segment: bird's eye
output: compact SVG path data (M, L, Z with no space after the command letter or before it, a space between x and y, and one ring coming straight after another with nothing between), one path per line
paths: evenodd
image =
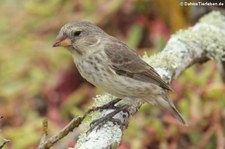
M81 31L76 31L73 33L74 37L75 37L79 36L81 33Z

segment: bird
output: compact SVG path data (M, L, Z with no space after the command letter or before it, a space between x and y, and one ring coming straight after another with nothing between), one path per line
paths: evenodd
M72 55L73 60L78 70L82 77L95 86L102 89L106 92L121 99L128 98L135 101L140 100L160 107L169 111L174 114L177 119L185 125L187 124L185 120L175 106L168 96L167 93L172 90L170 86L165 82L155 70L155 69L143 60L141 58L135 50L130 47L120 40L110 35L105 32L99 27L87 21L75 21L66 24L61 28L59 32L53 45L53 47L64 47L69 50Z

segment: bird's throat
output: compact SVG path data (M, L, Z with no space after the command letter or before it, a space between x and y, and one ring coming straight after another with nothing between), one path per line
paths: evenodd
M78 53L76 54L82 55L82 53L80 49L78 48L74 49L75 51L76 52Z
M72 53L76 54L77 55L82 55L82 53L80 49L76 47L77 48L72 47L68 47L68 50Z

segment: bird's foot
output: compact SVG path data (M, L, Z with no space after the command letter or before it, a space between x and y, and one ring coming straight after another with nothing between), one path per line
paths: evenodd
M116 107L115 104L121 101L121 98L117 98L113 100L106 104L102 106L97 107L92 110L97 111L99 111L97 110L102 111L108 109L117 109L117 105Z
M117 106L114 105L122 100L119 98L117 98L113 100L106 104L102 106L96 107L93 108L88 110L85 114L85 117L92 112L98 111L102 112L101 111L108 109L117 109Z
M123 105L121 106L114 106L114 110L115 109L113 112L109 113L103 117L100 118L95 120L92 123L91 121L90 128L88 131L88 133L94 130L95 128L96 130L96 131L100 129L102 126L108 122L112 122L115 125L119 125L121 130L122 129L125 127L128 127L126 126L128 125L124 124L123 123L120 119L116 118L113 117L120 112L123 112L128 114L128 118L130 116L129 114L128 107L129 109L129 105Z

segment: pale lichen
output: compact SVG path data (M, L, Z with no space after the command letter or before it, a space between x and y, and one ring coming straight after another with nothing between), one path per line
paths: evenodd
M186 52L192 51L190 52L194 52L196 53L191 53L193 56L193 54L197 55L201 55L202 50L201 37L199 37L199 35L198 31L193 31L193 28L190 28L186 30L180 30L180 31L176 33L176 38L177 36L178 40L184 44L185 44L187 50L189 50ZM196 50L193 50L194 49Z
M172 54L156 54L149 56L148 56L146 52L143 56L143 60L151 66L155 68L156 68L160 67L158 68L169 69L173 69L175 68L177 63L176 60L176 56Z
M95 106L100 106L104 105L109 102L116 98L116 97L111 95L111 94L106 93L102 95L96 95L96 97L94 97L94 102L95 100L94 105Z
M207 52L207 56L212 59L221 59L221 57L223 54L225 50L225 41L224 43L225 32L221 32L221 30L220 29L210 25L202 24L200 24L197 26L194 27L196 28L201 25L201 27L199 27L199 31L198 34L203 37L200 39L199 39L203 47L206 51Z
M218 28L209 24L203 23L199 23L192 28L184 31L180 31L176 34L179 39L180 40L187 45L189 49L197 49L195 50L190 50L195 53L191 53L193 54L198 55L202 54L202 49L206 50L205 51L206 56L211 59L217 59L215 60L221 59L225 49L225 44L224 39L225 33L223 32Z
M218 11L213 11L207 15L205 15L205 16L201 18L199 22L202 23L213 24L211 25L216 26L222 29L224 29L225 25L225 17Z
M99 132L97 133L94 131L93 131L89 133L88 134L84 133L79 136L79 141L75 148L80 149L92 149L101 147L102 148L106 148L112 145L113 144L117 144L117 146L120 142L122 135L121 130L117 127L112 125L114 124L110 123L109 125L104 125L101 129L97 130ZM91 139L91 144L90 142ZM87 143L88 142L90 143Z

